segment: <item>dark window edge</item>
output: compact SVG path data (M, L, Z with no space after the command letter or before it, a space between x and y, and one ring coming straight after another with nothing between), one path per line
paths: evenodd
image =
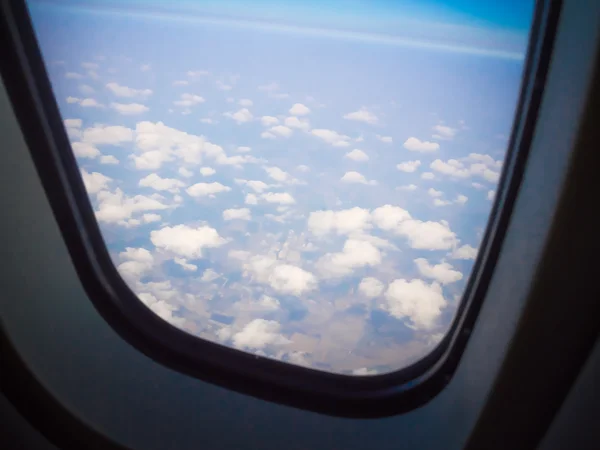
M449 333L432 352L416 363L397 372L369 377L355 377L321 372L255 356L192 336L168 324L145 308L120 277L106 250L75 160L70 147L24 2L3 2L0 32L4 43L9 44L0 65L2 75L41 180L83 286L99 313L123 339L154 360L168 367L199 379L266 400L336 416L351 417L381 417L407 412L428 402L446 386L457 367L473 327L495 265L521 180L541 98L560 9L560 1L538 2L533 23L520 98L508 152L494 205L479 254Z

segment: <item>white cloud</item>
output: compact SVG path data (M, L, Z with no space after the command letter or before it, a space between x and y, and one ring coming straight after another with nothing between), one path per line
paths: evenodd
M335 147L346 147L350 146L350 139L347 135L342 135L332 130L326 129L311 129L311 134L321 139L327 143Z
M80 74L75 72L67 72L65 75L66 78L71 79L82 79L83 77L84 76Z
M239 332L233 335L232 342L235 347L241 349L262 349L269 346L277 346L289 344L291 341L283 336L280 332L280 324L274 320L255 319L249 323Z
M265 131L260 134L261 139L262 138L265 139L269 139L273 140L276 139L276 135L267 131Z
M245 107L249 107L253 105L253 104L252 100L248 99L240 99L238 103L241 106Z
M161 220L161 216L157 214L151 213L147 213L142 215L142 218L145 223L148 223L157 222Z
M255 191L256 192L261 193L267 189L271 187L272 186L259 180L252 180L238 179L234 179L237 184L245 185L249 187Z
M119 160L115 157L111 155L102 155L100 158L100 163L103 164L107 164L114 165L119 164Z
M78 87L78 88L80 92L84 95L91 95L95 93L95 89L89 85L83 84Z
M473 182L472 184L471 182L472 187L476 188L474 189L480 189L478 190L485 189L485 186L482 184L477 182Z
M256 195L254 194L247 194L245 198L245 204L254 205L258 204L258 200Z
M364 106L357 111L349 113L344 115L343 118L347 120L358 121L363 122L369 124L377 124L378 120L377 116L373 113L368 111Z
M76 97L68 96L66 99L67 103L71 104L76 103L78 103L82 100Z
M409 151L422 152L424 153L429 152L433 152L439 150L439 144L434 142L425 141L421 141L414 137L410 137L404 142L403 147Z
M152 173L143 178L139 181L138 186L143 187L149 187L158 191L168 191L173 193L178 192L180 188L184 187L186 185L181 181L176 179L166 178L162 178L158 175L156 173Z
M414 184L410 184L408 185L400 186L395 189L399 190L408 191L413 191L417 189L417 186Z
M447 200L443 200L439 198L435 198L433 202L434 206L438 207L450 205L453 202L451 202Z
M97 125L93 127L87 128L83 131L82 140L83 142L95 145L120 145L127 142L131 142L133 140L134 134L133 130L129 128L121 126L111 126Z
M194 78L209 75L210 73L209 71L205 70L190 70L186 72L186 75L191 78Z
M380 141L385 143L389 143L389 144L393 143L393 138L390 136L386 136L376 135L376 138Z
M369 242L355 239L347 239L343 247L342 252L334 253L328 253L321 257L316 263L316 267L320 275L324 278L337 278L346 276L352 274L354 270L362 267L379 265L381 262L382 256L380 251L376 246Z
M352 375L361 376L375 375L379 372L375 369L371 369L364 367L361 368L355 369L352 371Z
M340 181L347 183L354 183L370 185L374 185L377 183L373 180L369 181L363 175L358 172L354 171L348 171L341 177Z
M300 103L296 103L290 108L289 113L290 114L294 116L301 116L306 115L310 113L310 109L306 106Z
M112 179L100 173L96 172L88 173L85 169L81 168L81 173L84 183L86 189L89 194L93 194L97 193L102 190L107 189L108 185Z
M192 272L197 270L198 266L194 264L188 263L186 259L184 258L180 258L176 257L172 260L179 265L186 271Z
M171 227L165 227L159 230L155 230L150 233L150 241L158 248L188 259L199 259L203 257L203 250L207 248L216 248L224 245L227 241L219 235L215 229L208 226L202 226L194 228L182 224Z
M82 126L82 120L80 119L65 119L64 122L65 127L72 128L81 128Z
M271 116L262 116L260 120L261 120L261 124L266 127L270 127L271 126L276 125L279 123L279 119L275 117Z
M295 200L290 193L278 193L268 192L261 195L262 199L269 203L276 203L284 205L294 204Z
M203 273L202 278L201 276L201 281L205 282L209 282L214 281L214 280L219 278L221 275L214 270L210 268L207 268Z
M334 232L340 235L348 235L353 233L362 232L367 229L371 228L370 222L371 218L369 210L357 207L340 211L324 210L311 212L308 221L308 228L314 235L321 236Z
M188 178L192 176L193 176L193 172L190 170L184 167L180 167L178 170L178 173L182 176Z
M371 277L367 277L362 279L358 287L359 292L363 295L368 298L373 298L377 297L381 295L384 289L384 284L376 278Z
M189 85L189 82L186 80L177 80L173 82L173 86L185 86Z
M415 172L417 169L421 164L422 163L418 160L414 160L416 161L408 161L401 163L397 164L396 168L400 171L404 172L409 173Z
M430 196L436 198L434 197L439 197L443 196L443 192L442 191L438 191L433 188L429 188L428 191L427 191Z
M110 82L106 86L111 92L117 96L130 98L139 96L144 97L151 95L153 92L149 89L136 89L120 85L115 82Z
M213 196L218 193L223 192L231 191L231 188L220 183L216 182L210 183L198 183L191 186L186 189L186 191L190 196L195 197Z
M217 80L216 83L217 89L225 91L227 91L231 90L233 86L227 84L220 80Z
M299 165L295 168L298 170L302 172L309 172L310 170L310 168L308 166L304 165Z
M452 252L451 257L454 259L473 260L477 257L478 249L473 247L469 245L464 245L457 248Z
M215 124L218 123L211 118L202 118L198 120L202 123L209 124Z
M151 65L149 64L144 64L140 66L140 70L143 72L150 71L151 69Z
M206 176L210 176L215 174L216 172L213 168L209 167L201 167L199 171L201 175Z
M442 125L437 125L433 127L434 135L433 133L432 138L436 139L449 140L453 139L456 135L457 129Z
M435 175L431 172L425 172L421 174L421 178L427 180L431 180L435 179Z
M446 250L454 247L456 243L456 234L452 232L447 222L443 221L439 222L435 222L429 221L425 222L412 218L408 211L401 208L390 205L385 205L376 209L372 213L372 218L374 223L380 228L387 231L391 231L399 235L404 236L409 240L409 244L412 248L428 250Z
M459 194L455 200L455 203L462 204L466 204L468 200L468 197L464 195L460 194Z
M96 101L95 99L91 98L86 98L79 101L80 106L85 107L90 107L103 108L104 106Z
M345 157L352 160L359 162L362 162L370 160L369 159L368 155L362 151L358 149L355 149L345 154Z
M228 209L223 211L222 215L224 220L228 221L233 220L244 220L248 221L251 220L251 211L247 208L241 208L237 209Z
M268 133L272 135L277 136L285 137L285 138L289 137L293 134L293 130L290 128L286 126L281 125L277 125L269 129L266 133Z
M420 273L423 277L432 279L442 284L443 285L457 282L463 278L463 274L459 271L455 270L451 264L445 262L435 265L430 265L426 259L422 258L418 258L414 260Z
M245 146L238 146L237 149L238 152L243 153L249 152L251 151L251 147Z
M125 104L112 102L110 106L119 113L123 115L135 115L143 113L149 111L148 107L142 104L137 103L133 103Z
M118 224L124 226L135 226L141 223L136 219L132 219L132 214L143 211L162 210L170 207L155 198L142 195L136 195L130 198L124 194L121 189L117 188L114 192L103 190L97 193L98 207L95 213L98 221L113 224Z
M496 183L499 179L500 174L497 170L501 167L502 163L499 161L495 161L488 155L472 154L460 161L455 159L451 159L446 162L439 159L434 160L430 165L431 169L443 174L458 178L467 178L473 176L479 176L490 182Z
M271 178L277 181L288 184L297 184L300 182L287 172L284 171L278 167L265 167L264 169Z
M293 128L302 130L306 131L310 128L310 124L308 120L303 120L298 118L298 117L293 116L291 117L287 117L284 121L285 126L289 128Z
M189 93L184 93L180 95L180 99L173 102L176 106L186 107L190 107L205 102L204 98L198 95Z
M117 266L119 273L128 278L138 279L152 269L154 261L152 254L147 249L141 248L135 248L127 247L125 252L122 252L118 255L123 262Z
M306 292L313 290L317 287L317 278L311 273L299 267L288 264L284 264L272 257L260 255L256 255L248 259L243 265L244 271L244 275L252 277L254 281L268 285L274 290L280 293L299 296Z
M82 158L86 158L93 159L97 157L101 154L99 150L93 145L88 143L82 142L73 142L71 145L74 153L77 157Z
M487 199L489 200L493 200L495 197L495 191L493 190L489 190L487 194Z
M429 285L419 279L414 279L410 281L403 279L396 279L389 286L385 294L387 305L386 309L390 314L399 319L407 319L410 321L409 326L415 329L431 330L435 327L441 315L441 311L448 304L443 296L441 286L435 282Z
M234 113L228 112L222 114L226 117L230 118L235 121L239 124L245 123L249 122L253 120L253 116L251 112L246 108L242 108Z

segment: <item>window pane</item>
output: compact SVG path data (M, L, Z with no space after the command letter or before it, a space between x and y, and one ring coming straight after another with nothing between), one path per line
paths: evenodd
M144 304L163 319L195 336L261 355L330 372L365 375L395 371L425 356L449 328L471 270L488 218L502 166L519 91L533 1L330 1L276 2L99 1L65 2L30 1L29 5L60 109L104 238L119 272Z

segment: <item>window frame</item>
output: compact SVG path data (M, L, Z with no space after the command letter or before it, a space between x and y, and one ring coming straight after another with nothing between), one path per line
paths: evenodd
M174 370L223 387L266 400L334 416L361 418L390 416L410 411L433 399L450 381L465 349L492 276L522 177L540 106L562 2L549 0L536 2L519 100L506 158L485 234L475 263L451 326L445 337L430 353L412 365L392 373L363 377L324 372L262 357L224 346L187 333L158 317L145 306L124 282L110 258L72 151L35 36L24 0L2 3L0 35L8 47L0 64L1 73L39 176L79 277L93 305L110 326L127 342L153 360Z

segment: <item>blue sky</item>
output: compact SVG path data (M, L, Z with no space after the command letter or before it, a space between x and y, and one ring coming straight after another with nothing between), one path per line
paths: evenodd
M492 202L517 101L532 6L531 2L462 2L253 2L251 6L241 2L29 2L31 13L55 93L95 211L114 261L130 286L155 313L190 333L247 351L329 371L364 374L395 370L421 357L440 339L452 318L471 269Z

